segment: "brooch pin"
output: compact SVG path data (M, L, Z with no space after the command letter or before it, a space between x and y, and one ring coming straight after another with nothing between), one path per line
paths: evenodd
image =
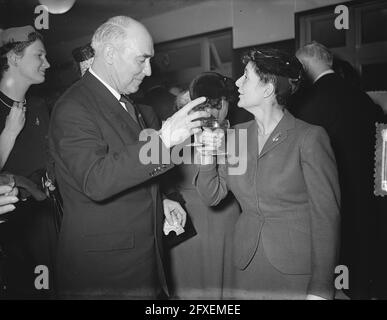
M35 125L38 126L40 125L40 122L38 117L36 117Z
M275 137L273 137L272 141L275 142L277 142L279 139L281 135L282 134L280 134L276 135Z

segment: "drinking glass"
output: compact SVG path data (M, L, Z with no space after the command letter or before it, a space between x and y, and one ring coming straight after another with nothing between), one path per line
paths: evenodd
M230 128L230 124L229 120L225 119L228 109L228 104L225 98L221 97L222 98L209 99L204 103L196 107L194 111L201 110L207 111L210 115L210 117L197 119L202 121L202 129L209 129L212 131L221 130L225 131ZM224 140L221 146L218 150L214 150L213 155L226 155ZM187 146L202 147L203 145L202 143L198 142L198 138L195 134L195 142L187 145Z

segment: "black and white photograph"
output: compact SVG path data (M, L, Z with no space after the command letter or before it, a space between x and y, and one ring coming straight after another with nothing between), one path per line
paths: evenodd
M138 301L132 305L146 319L217 315L238 319L246 302L269 300L387 300L387 14L387 0L0 0L0 300L115 300Z

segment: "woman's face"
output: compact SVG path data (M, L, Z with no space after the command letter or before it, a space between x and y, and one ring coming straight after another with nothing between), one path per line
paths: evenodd
M23 55L19 58L18 62L17 67L20 73L26 80L32 84L38 84L44 82L45 78L45 72L50 66L46 58L46 52L45 48L43 44L40 40L37 40L34 42L25 49Z
M257 73L255 72L253 63L250 62L246 65L244 74L236 81L236 86L238 87L239 97L238 106L247 109L261 105L261 104L264 99L264 94L267 84L263 83Z

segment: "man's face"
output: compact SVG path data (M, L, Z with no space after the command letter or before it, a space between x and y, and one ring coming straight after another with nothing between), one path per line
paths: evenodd
M43 44L40 40L36 40L24 50L24 54L18 59L17 65L17 69L22 76L31 84L38 84L44 82L45 78L45 72L50 66L46 58L46 52Z
M129 94L137 92L140 85L145 77L151 75L150 59L154 56L153 42L149 34L144 30L140 30L133 39L131 39L123 43L121 47L115 49L115 56L113 60L114 78L114 83L115 81L117 91L122 94Z

